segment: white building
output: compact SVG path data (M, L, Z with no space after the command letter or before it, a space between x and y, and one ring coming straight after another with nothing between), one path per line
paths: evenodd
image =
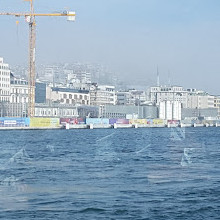
M13 103L28 103L28 84L27 80L14 77L11 73L11 78L10 83L11 81L10 92L10 102Z
M68 83L81 83L86 84L91 83L91 73L86 72L82 72L76 73L75 72L70 70L66 70L65 73L67 73L67 77Z
M0 102L9 102L10 100L10 74L9 65L5 63L4 62L3 58L0 57Z
M170 101L164 101L159 103L159 117L160 119L171 120L181 120L181 103L177 101L172 102Z
M47 87L46 90L46 98L47 102L53 102L62 104L81 105L90 105L90 95L88 90L80 90L68 88L64 88L54 87L56 88L51 87Z
M119 91L116 93L117 97L117 105L141 105L145 103L146 101L146 95L144 91L134 90L136 89L130 89L132 90L124 91Z
M103 85L97 86L99 85L92 85L90 88L90 97L91 105L101 106L108 105L116 105L116 96L115 87L113 86Z
M169 101L173 102L175 101L180 102L183 108L187 108L187 101L188 91L184 90L182 86L168 86L170 87L164 86L156 86L154 87L150 87L147 92L147 100L157 105L159 105L159 103L165 101Z
M188 108L194 108L201 109L210 108L214 108L214 103L215 97L203 91L196 91L195 88L192 92L192 90L188 90L189 92L187 100L187 104Z
M214 108L217 108L218 110L218 117L220 117L220 96L215 96L214 99Z

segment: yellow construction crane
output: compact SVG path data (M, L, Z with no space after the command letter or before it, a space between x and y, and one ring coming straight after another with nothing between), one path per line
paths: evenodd
M35 17L42 16L51 16L55 17L64 16L68 17L69 22L70 21L74 21L75 19L75 12L52 13L35 13L34 8L33 1L35 0L23 0L30 2L30 12L28 13L0 13L0 15L9 15L17 17L25 17L25 20L28 22L29 26L29 64L28 85L28 116L30 117L34 117L35 113L35 63L35 54L36 34L36 24Z

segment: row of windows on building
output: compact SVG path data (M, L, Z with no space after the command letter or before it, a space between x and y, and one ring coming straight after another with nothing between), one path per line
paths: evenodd
M114 98L102 97L94 98L96 97L91 97L91 101L105 101L114 102Z
M13 88L12 91L12 93L27 94L28 94L28 89L23 89Z
M10 68L6 65L0 65L0 69L4 70L8 70Z
M69 99L61 99L61 103L72 104L77 104L75 103L80 104L89 105L89 100L83 100Z
M115 96L115 93L99 92L95 93L97 92L94 92L93 95L104 96Z
M9 87L11 86L8 84L1 84L0 82L0 87L10 88Z
M60 109L61 110L53 109L46 109L36 108L35 111L35 115L38 116L71 116L75 115L75 110L73 109L64 109L66 110L62 109L64 110Z
M11 98L12 103L28 103L28 98L26 97L16 96L12 96L12 100Z
M10 102L9 101L10 98L8 97L4 97L0 96L0 101L6 102Z
M120 113L104 113L104 117L111 118L122 118L122 119L126 118L126 114Z
M28 85L28 82L27 81L17 80L13 80L12 79L11 84L20 85Z
M0 77L0 81L7 82L11 81L10 80L10 78Z
M160 103L162 101L174 101L185 102L186 100L187 99L177 98L165 98L163 99L159 99Z
M76 95L68 94L61 94L60 96L61 100L62 98L65 99L69 98L70 99L81 99L88 100L89 99L88 95L84 95L83 97L83 95L79 95L75 94Z
M10 95L10 91L1 90L0 88L0 94L3 95Z

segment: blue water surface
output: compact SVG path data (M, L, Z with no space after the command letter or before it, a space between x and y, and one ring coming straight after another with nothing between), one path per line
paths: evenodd
M134 219L220 219L220 128L213 128L159 128L76 130L68 130L0 131L0 219L7 219Z

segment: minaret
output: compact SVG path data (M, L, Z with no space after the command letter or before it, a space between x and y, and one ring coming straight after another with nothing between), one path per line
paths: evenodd
M170 70L168 70L168 86L171 86L171 77Z
M159 74L158 65L157 68L157 85L159 88L160 85L160 81Z

